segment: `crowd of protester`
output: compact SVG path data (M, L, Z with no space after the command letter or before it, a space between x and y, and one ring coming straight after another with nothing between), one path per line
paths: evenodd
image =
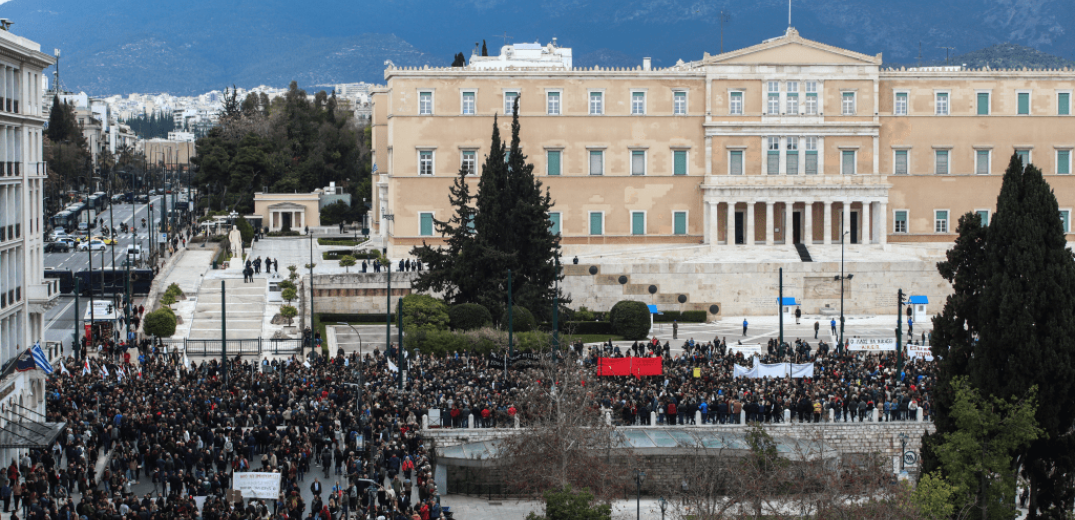
M534 383L535 371L524 368L505 371L500 363L462 352L441 359L407 354L408 378L400 390L394 351L274 361L230 360L226 378L218 360L192 364L183 355L145 346L133 364L128 356L104 356L86 361L73 359L47 379L47 420L68 423L52 449L32 451L8 468L7 483L0 491L6 507L13 502L14 520L170 520L201 517L206 520L338 520L352 518L428 520L451 516L440 503L422 427L424 414L432 427L469 427L512 427L518 425L523 389ZM721 339L702 343L689 340L677 352L655 340L626 347L576 345L558 360L591 374L599 357L632 355L664 358L662 376L600 378L592 383L593 407L606 410L619 425L649 424L652 411L658 424L694 424L699 414L703 423L739 422L744 410L747 421L782 422L787 410L796 422L836 420L847 421L880 420L912 420L919 409L928 418L934 364L918 359L907 360L900 371L894 353L847 352L821 343L769 344L759 362L814 363L814 378L733 378L734 365L751 366L754 361ZM232 472L273 471L281 475L281 495L274 500L248 500L235 505L225 500ZM131 487L140 483L152 484L152 492L138 496ZM314 498L306 505L301 490L309 489Z

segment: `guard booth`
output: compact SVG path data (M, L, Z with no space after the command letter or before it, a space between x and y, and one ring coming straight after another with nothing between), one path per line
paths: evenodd
M793 297L783 297L782 300L778 298L785 323L789 322L788 320L794 321L795 316L795 311L801 303L800 301Z
M648 304L647 307L649 311L651 320L650 332L653 330L654 316L657 315L663 315L663 313L658 310L656 305L652 304ZM649 332L647 332L647 336L649 336Z
M912 317L914 323L924 323L924 321L930 319L927 311L928 299L926 295L913 295L908 298L908 303L911 309Z

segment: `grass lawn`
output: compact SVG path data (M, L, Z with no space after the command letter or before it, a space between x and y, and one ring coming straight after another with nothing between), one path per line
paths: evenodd
M318 245L335 246L356 246L365 242L369 239L367 238L361 238L357 240L351 239L325 238L318 238Z

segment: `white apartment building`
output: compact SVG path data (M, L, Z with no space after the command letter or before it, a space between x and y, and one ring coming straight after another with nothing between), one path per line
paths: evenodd
M45 408L44 373L40 370L14 371L16 359L43 336L44 315L47 308L55 304L59 295L58 280L45 280L43 269L43 191L46 174L42 145L44 125L47 120L49 107L44 105L41 86L45 78L43 70L55 63L55 58L41 52L40 45L0 29L0 459L7 460L29 448L46 447L64 425L43 424Z

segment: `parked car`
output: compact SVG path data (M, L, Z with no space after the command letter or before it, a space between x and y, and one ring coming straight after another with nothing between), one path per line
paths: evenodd
M66 230L62 227L55 227L50 234L50 240L55 240L59 237L64 237L68 236Z
M45 244L44 248L44 252L49 253L66 253L70 251L70 246L67 242L61 241L53 241Z
M92 250L93 251L103 251L108 249L104 242L97 240L92 240L88 242L84 242L79 245L79 250L82 251Z

